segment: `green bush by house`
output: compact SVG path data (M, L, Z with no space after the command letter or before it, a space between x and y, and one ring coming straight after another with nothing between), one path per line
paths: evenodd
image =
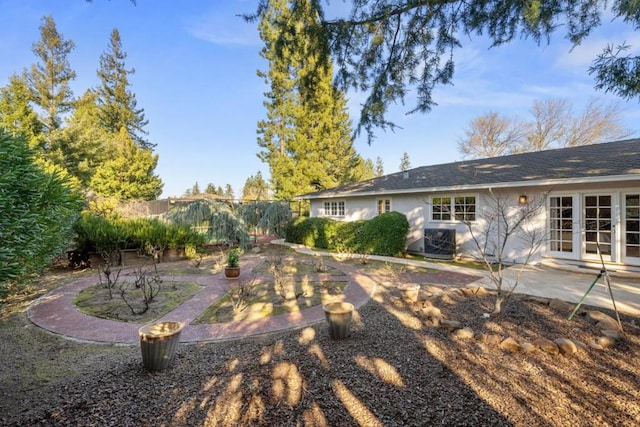
M303 244L311 247L355 253L390 256L399 254L404 250L409 226L406 216L397 212L390 212L378 216L370 220L347 222L336 221L328 218L309 217L299 217L291 221L286 231L286 241L293 243Z

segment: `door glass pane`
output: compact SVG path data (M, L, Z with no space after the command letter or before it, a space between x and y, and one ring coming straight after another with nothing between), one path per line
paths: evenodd
M625 196L625 215L624 222L626 231L624 235L625 239L624 244L625 256L628 257L640 258L640 207L640 194L630 194Z
M612 212L611 207L611 201L612 199L610 195L600 195L598 196L585 196L585 207L584 211L585 221L585 252L588 254L598 255L598 246L599 244L601 254L605 256L611 256L612 227L611 216Z
M573 252L573 222L572 197L568 196L564 197L550 197L549 220L550 243L549 247L550 251L557 252Z

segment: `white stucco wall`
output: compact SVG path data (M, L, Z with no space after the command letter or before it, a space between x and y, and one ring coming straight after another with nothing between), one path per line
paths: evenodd
M625 257L624 248L624 207L623 202L625 194L638 194L640 190L640 180L622 182L570 184L545 187L523 187L504 190L453 191L413 194L399 194L379 196L353 197L327 200L341 200L345 202L345 216L337 219L347 221L373 218L377 213L377 199L391 199L391 210L401 212L407 216L410 226L410 230L407 237L407 250L418 252L424 252L423 229L456 229L457 255L462 256L478 257L478 251L467 226L460 221L433 221L431 202L433 197L476 196L477 219L472 225L474 233L479 236L486 225L486 217L493 211L491 202L497 198L509 202L508 216L516 215L524 208L518 204L519 195L527 195L530 208L546 196L573 196L574 221L573 226L574 236L573 253L550 253L548 238L548 206L547 201L527 223L527 228L536 231L542 238L542 243L530 261L534 263L547 256L567 261L592 262L599 263L598 257L584 253L584 217L583 202L585 196L597 194L612 195L612 253L609 262L624 266L640 266L640 258ZM526 257L529 246L523 239L526 233L520 232L510 238L503 254L506 262L522 262ZM324 200L311 200L311 216L321 216Z
M337 220L350 221L365 219L370 219L377 215L377 205L378 199L391 199L391 211L396 211L406 215L410 226L406 246L409 251L421 253L424 251L424 229L456 229L457 255L476 257L478 254L467 225L459 221L431 221L431 196L454 196L458 195L475 196L478 211L477 220L472 224L477 235L481 235L485 223L480 216L490 212L488 193L470 192L458 193L450 192L433 194L428 193L403 195L356 197L340 199L331 199L331 201L345 201L345 217L336 217ZM514 236L506 252L509 262L522 260L526 251L518 238ZM324 205L325 199L311 200L311 216L323 216ZM522 192L504 192L499 196L512 203L512 209L519 209L518 197ZM544 230L544 210L540 210L540 218L535 221L537 226ZM540 193L529 192L529 198L539 197Z

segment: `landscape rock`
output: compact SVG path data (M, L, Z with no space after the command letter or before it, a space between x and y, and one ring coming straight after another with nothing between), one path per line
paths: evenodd
M500 335L479 333L476 337L477 341L486 344L490 346L497 346L501 343L503 339Z
M555 310L566 313L570 313L574 308L574 304L555 298L549 302L549 307Z
M589 343L589 347L593 349L600 350L604 350L604 347L601 345L595 342L591 343Z
M616 340L610 337L606 336L596 337L596 344L600 346L604 349L613 347L615 344Z
M445 304L455 304L456 302L457 301L453 300L449 294L444 294L440 297L440 301Z
M590 347L587 344L579 340L574 339L572 340L577 347L579 349L586 350Z
M488 292L484 287L476 286L468 286L461 289L461 291L467 296L484 296L488 294Z
M609 322L613 323L617 325L617 321L610 316L606 314L596 310L592 310L587 312L587 318L590 320L597 322Z
M420 309L421 316L425 319L432 319L435 317L441 318L442 314L440 309L434 306L428 305L423 305Z
M516 340L510 337L504 339L499 345L500 348L507 351L513 352L517 352L519 351L521 347L520 346Z
M452 330L462 329L463 327L462 323L458 321L454 320L448 320L442 319L439 326L442 328Z
M251 253L256 254L260 254L262 252L262 248L259 246L253 246L255 247L251 248Z
M528 342L523 342L520 347L523 353L528 354L534 352L536 348L533 344Z
M474 336L474 332L471 328L467 327L463 327L465 328L457 329L453 334L454 336L461 339L472 339Z
M619 330L619 327L618 322L610 318L608 319L604 319L600 321L597 322L596 327L597 328L601 330Z
M534 302L543 305L548 305L550 300L547 298L535 296L530 296L526 297L527 302L528 301Z
M554 342L558 347L560 351L563 355L572 355L576 353L577 351L577 346L572 340L564 338L559 338L555 340L554 341Z
M604 337L605 336L611 338L615 340L619 340L623 338L622 335L619 330L615 329L606 329L604 330L600 330Z
M538 338L531 343L537 348L538 348L544 352L550 354L555 355L559 354L560 350L556 343L546 338Z

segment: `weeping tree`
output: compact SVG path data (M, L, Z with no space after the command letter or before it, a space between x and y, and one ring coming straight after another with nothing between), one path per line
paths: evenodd
M245 204L240 206L241 214L246 224L251 227L257 232L259 230L277 236L283 236L286 227L292 216L291 210L288 204L279 202L263 202L265 201L251 204Z
M168 219L177 223L185 223L195 227L206 227L208 237L213 240L223 240L230 243L234 243L244 248L248 247L250 240L250 230L260 229L275 235L283 235L285 227L291 217L291 211L287 205L282 203L264 202L253 204L238 204L224 201L200 199L189 203L181 205L169 212Z

